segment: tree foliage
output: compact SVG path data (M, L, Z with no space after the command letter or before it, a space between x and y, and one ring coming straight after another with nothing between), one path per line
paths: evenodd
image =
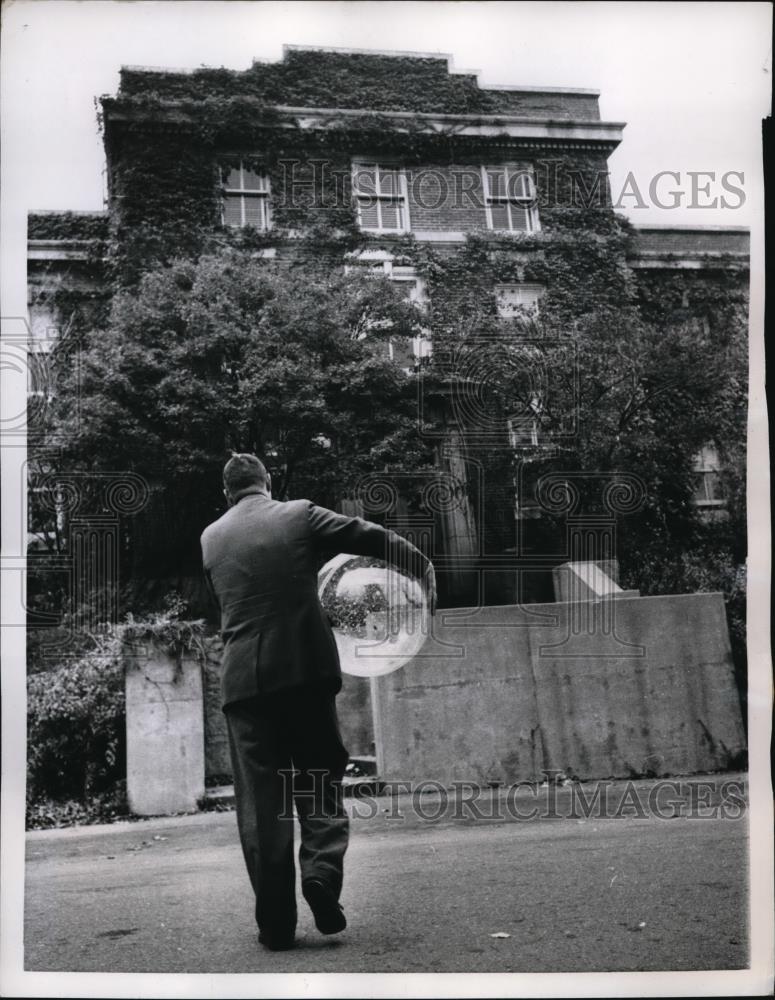
M181 260L147 274L135 290L116 293L107 325L86 335L78 368L71 368L59 397L54 430L65 444L61 459L65 468L129 470L142 474L159 494L179 498L191 537L224 508L219 473L230 450L255 452L265 460L272 474L274 495L283 498L305 496L332 504L370 471L421 468L432 458L417 429L416 382L397 359L423 320L417 307L403 301L389 281L361 274L320 273L274 264L247 252L229 251L195 261Z
M549 310L508 320L479 319L475 331L460 326L456 332L463 349L457 353L459 371L468 370L467 356L473 357L481 386L475 387L488 412L504 424L510 418L535 429L534 443L524 438L514 446L514 480L519 483L521 505L536 507L536 487L543 475L567 476L580 496L577 514L595 516L605 512L600 485L622 474L639 479L644 499L631 513L617 516L617 549L623 586L637 588L644 594L719 590L726 595L737 664L745 659L745 586L743 566L746 558L745 445L747 414L747 353L742 314L719 327L696 319L656 325L644 321L635 304L617 308L606 307L580 315L571 328ZM719 453L724 508L710 519L693 502L698 483L696 457L709 444ZM526 522L522 537L540 553L542 544L565 544L565 513L555 518L545 512L541 521Z

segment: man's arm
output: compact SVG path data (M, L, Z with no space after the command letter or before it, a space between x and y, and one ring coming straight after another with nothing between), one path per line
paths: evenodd
M319 549L328 551L332 554L343 553L372 556L383 560L403 571L423 580L432 612L435 608L436 598L435 576L432 563L418 548L395 532L361 518L344 516L310 503L308 510L308 519L316 545Z
M220 602L216 593L208 566L208 562L206 550L207 546L206 536L208 535L209 529L205 529L200 538L200 545L202 557L203 571L207 591L215 611L220 615L221 611Z
M220 602L217 596L214 588L209 570L205 568L203 571L207 590L213 606L215 610L217 610L220 615L221 610L220 606Z

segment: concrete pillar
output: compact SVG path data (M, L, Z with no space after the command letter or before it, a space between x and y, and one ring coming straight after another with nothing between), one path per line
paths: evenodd
M197 810L198 800L205 794L205 762L202 668L197 658L187 657L178 662L153 642L144 646L125 647L126 732L127 736L127 793L131 811L138 815L166 815Z

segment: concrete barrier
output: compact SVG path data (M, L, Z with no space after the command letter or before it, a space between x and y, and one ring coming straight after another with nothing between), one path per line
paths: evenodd
M582 779L686 774L740 767L745 739L721 594L631 598L618 593L603 600L441 611L419 655L400 671L370 680L346 676L338 704L344 742L353 755L368 755L376 745L377 773L385 780L491 783L541 779L546 770L560 770ZM128 793L132 811L142 816L192 810L204 793L205 777L228 781L231 773L225 722L219 703L220 639L212 639L203 663L192 657L177 663L157 648L126 658Z
M127 793L131 811L138 815L161 815L195 810L205 788L205 753L202 668L198 658L185 658L179 663L154 643L144 648L125 648L125 676L127 755Z
M375 755L375 739L370 682L368 678L344 674L342 678L343 684L342 689L337 698L337 711L343 743L351 756Z
M227 782L231 780L231 766L227 728L220 701L220 668L223 646L219 637L212 637L204 642L206 653L203 676L205 753L205 775L208 780ZM342 691L336 700L343 742L352 756L374 755L374 731L369 679L344 674Z
M563 563L552 570L554 593L556 602L564 602L599 599L605 597L639 597L639 590L623 590L618 583L619 575L618 560L602 560L597 562L592 561Z
M450 656L418 657L400 671L374 679L373 689L377 751L377 771L382 778L393 780L437 780L446 785L455 780L521 779L539 772L544 759L540 738L532 667L529 651L529 627L539 620L530 612L514 606L441 612L434 621L437 636L451 644Z
M436 638L465 647L463 657L423 658L422 653L402 670L374 681L374 701L378 772L385 780L436 780L445 785L458 780L509 782L540 778L546 769L559 769L583 779L713 771L736 766L746 747L721 594L699 594L583 602L440 612L435 622Z

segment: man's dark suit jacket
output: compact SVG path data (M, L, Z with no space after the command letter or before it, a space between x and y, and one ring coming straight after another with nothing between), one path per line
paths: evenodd
M335 638L318 598L317 581L320 557L343 553L373 556L401 566L418 575L424 573L429 561L410 543L395 533L362 519L343 516L304 500L279 502L258 491L245 492L223 516L206 528L201 538L205 574L221 610L221 628L224 644L221 690L223 704L300 687L322 685L335 692L341 688L341 672Z

